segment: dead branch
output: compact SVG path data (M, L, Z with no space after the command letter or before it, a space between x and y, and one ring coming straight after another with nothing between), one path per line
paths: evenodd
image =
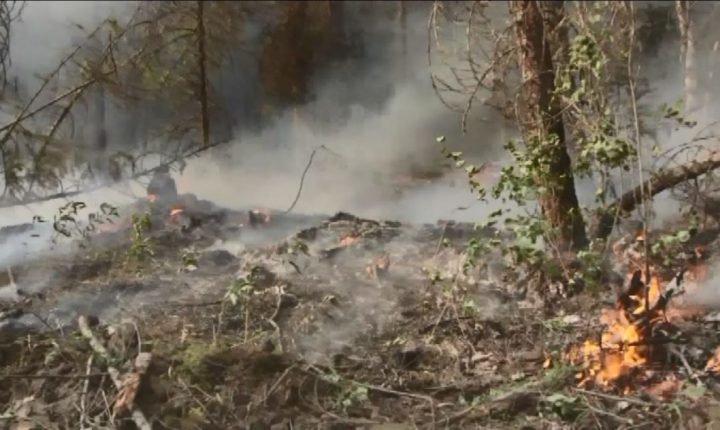
M21 14L25 6L25 1L4 0L0 2L0 90L4 90L7 83L7 70L11 64L10 48L11 40L11 28L12 24Z
M32 380L51 379L74 380L87 380L98 377L108 376L108 373L99 372L101 373L72 374L6 374L0 376L0 380L9 379L25 379Z
M617 208L622 212L627 213L632 211L642 202L643 190L647 190L646 200L683 182L694 179L700 176L720 167L720 151L714 151L707 158L700 160L693 160L681 165L669 169L661 170L642 184L622 195L610 208L610 212Z
M64 191L48 195L29 198L17 201L8 201L4 202L0 201L0 209L18 206L22 206L54 200L73 197L82 194L89 193L103 188L107 186L103 184L91 187L69 191ZM229 140L224 140L212 144L206 147L202 147L186 153L182 153L170 160L160 164L152 168L137 172L127 179L133 180L153 174L160 169L171 166L185 159L194 157L205 151L222 145L229 142Z
M78 320L78 324L80 332L88 341L94 351L108 362L110 362L111 355L100 340L97 338L91 328L87 317L81 316ZM140 409L131 404L126 405L131 409L132 417L139 430L152 430L151 426L144 414ZM108 373L117 389L123 394L127 389L125 381L132 378L127 377L123 378L120 373L115 367L108 365L107 367ZM127 376L131 376L137 374L139 378L146 370L150 358L148 353L139 353L136 362L137 372Z
M331 151L324 145L320 145L313 150L309 158L309 160L301 176L299 187L298 191L294 200L290 206L284 213L290 213L294 208L299 200L303 187L306 174L307 174L312 164L314 157L316 153L319 149L323 149L327 151Z

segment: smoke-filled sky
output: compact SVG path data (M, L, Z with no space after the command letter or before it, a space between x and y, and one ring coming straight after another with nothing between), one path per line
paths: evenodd
M460 173L401 195L394 192L392 179L412 167L433 168L442 162L435 136L444 135L452 148L466 151L479 161L497 161L502 159L502 144L514 134L492 109L476 104L466 135L459 130L460 114L450 111L440 103L432 89L427 66L427 4L426 8L409 8L406 58L401 55L399 37L388 49L387 29L365 25L367 60L351 80L339 79L339 71L327 70L314 83L315 102L298 110L301 121L294 121L294 112L288 112L258 132L239 131L229 146L191 163L183 176L177 175L180 189L229 207L260 206L283 209L289 206L296 194L301 174L313 149L323 144L334 152L319 151L308 173L296 211L326 213L342 210L354 211L362 215L403 219L418 222L450 217L476 221L488 208L458 211L456 207L472 205L473 200ZM132 9L132 2L79 2L28 2L21 21L13 27L12 42L13 72L25 85L32 85L32 74L50 70L72 46L73 39L83 33L72 24L77 23L89 29L108 16L123 17ZM676 60L677 41L662 41L656 57L648 59L644 77L652 81L662 79L662 86L654 86L653 101L674 101L681 92L682 85ZM595 188L590 181L579 181L580 199L586 203L592 202ZM22 208L4 212L0 219L4 223L8 216L18 223L32 211ZM662 144L671 146L687 137L672 133L661 137ZM316 128L308 118L314 117L334 124L328 128ZM350 117L335 120L340 107L350 109ZM352 103L347 101L349 92L370 99ZM46 214L58 205L56 201L41 205ZM369 90L388 87L390 92ZM115 127L122 127L120 119L116 119ZM136 186L135 190L141 195L142 189ZM109 118L111 129L115 118Z
M323 145L332 151L318 150L304 183L295 212L327 214L341 210L368 217L397 219L412 222L433 222L440 218L479 222L493 207L476 203L461 171L446 174L442 178L399 193L396 179L412 169L437 170L442 161L436 137L442 135L453 150L464 150L474 162L505 162L502 145L516 134L493 109L477 103L468 121L467 134L460 131L460 115L447 109L438 99L432 88L427 60L427 7L410 8L407 25L407 54L402 56L400 40L387 40L388 29L363 23L367 55L358 69L348 71L326 70L313 81L315 101L294 111L290 109L271 123L242 130L240 118L231 143L199 159L192 160L183 174L175 173L179 191L195 193L199 197L229 208L264 207L280 210L287 209L296 197L302 173L313 150ZM17 76L23 86L31 90L38 83L32 76L52 70L83 33L74 23L90 29L110 15L122 18L133 8L130 2L33 2L28 2L21 21L13 26L11 50L13 61L11 75ZM649 105L675 101L682 93L683 84L676 36L670 31L655 53L642 59L641 77L652 85L652 96L644 101ZM0 225L30 222L35 213L50 218L63 201L51 201L42 204L0 210ZM101 190L81 197L92 210L104 201L120 204L145 195L139 183L121 190ZM674 147L688 140L693 132L668 130L655 136L660 147ZM579 198L583 204L591 203L596 192L591 179L577 179ZM19 255L14 250L23 238L7 245L0 255L0 268ZM654 203L661 215L675 216L677 207L666 197ZM237 71L245 80L239 84L256 85L258 70ZM714 34L709 32L697 34L699 46L712 46ZM126 124L109 111L109 127L119 129ZM238 91L238 98L255 96L253 91ZM703 62L698 73L710 73L707 64ZM36 241L33 246L41 250L48 243ZM316 118L324 127L314 127L312 118ZM349 115L339 115L339 111L350 111Z
M439 102L431 88L426 62L426 10L410 8L408 19L407 56L403 59L398 48L387 49L386 29L369 27L365 41L368 54L362 75L352 76L353 93L369 99L349 105L350 117L334 121L339 105L347 105L347 80L337 79L332 68L316 79L314 92L317 96L311 105L301 108L300 117L314 117L333 124L322 133L307 120L297 123L290 112L258 133L238 133L230 147L220 150L222 157L207 157L193 162L183 176L177 178L181 189L230 207L253 205L282 209L290 205L297 191L301 174L314 147L325 145L336 153L319 152L308 174L297 210L307 212L356 211L368 215L402 218L414 221L432 221L440 217L477 215L470 212L457 213L454 208L474 202L461 178L455 178L456 187L436 184L404 197L394 194L390 179L416 167L434 169L442 160L436 137L443 134L454 148L468 149L477 154L498 154L499 141L507 137L495 121L471 123L468 134L460 133L458 114L450 111ZM131 3L115 2L28 2L21 21L14 26L12 39L13 73L25 84L32 85L31 75L51 70L72 47L73 39L83 34L74 24L78 23L88 31L109 15L121 17L131 9ZM476 118L493 116L489 109L480 107ZM6 211L15 215L28 213L27 209ZM366 91L371 88L389 88L390 92ZM45 211L54 209L51 203L41 205Z

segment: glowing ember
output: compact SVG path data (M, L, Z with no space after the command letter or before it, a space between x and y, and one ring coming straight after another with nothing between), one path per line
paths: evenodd
M651 309L657 302L660 296L661 291L660 288L660 283L657 275L653 274L650 277L649 287L647 290L647 298L644 291L640 294L629 296L639 305L631 312L635 315L640 315L646 311L646 298ZM644 272L641 272L641 279L644 280L646 279Z
M390 260L388 255L384 255L384 256L369 264L366 268L366 272L372 277L378 279L383 277L387 272L389 268Z
M655 397L660 399L667 400L671 399L674 394L678 392L682 385L682 381L679 380L674 374L670 374L662 381L646 389L647 393Z
M155 202L157 199L157 195L152 193L148 193L147 197L149 202Z
M339 244L342 246L348 246L356 242L359 238L360 237L355 234L348 234L341 238Z
M705 367L705 371L715 373L720 373L720 345L714 352L712 357L707 362Z
M122 224L118 223L112 223L106 222L108 223L104 223L97 225L97 227L98 231L102 233L109 233L119 231L123 226Z

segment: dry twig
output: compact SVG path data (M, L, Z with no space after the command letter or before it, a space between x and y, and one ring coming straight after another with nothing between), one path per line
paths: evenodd
M137 374L139 384L139 375L143 374L147 369L151 356L149 353L139 353L136 362L137 371L129 375L125 378L122 378L120 373L115 367L108 365L108 372L116 388L123 394L131 384L126 384L126 381L130 381L130 375ZM92 349L107 362L111 362L111 356L107 349L99 339L95 335L91 328L87 317L81 316L78 320L79 329L81 334L87 339ZM127 408L131 410L132 419L140 430L152 430L152 427L142 411L134 405L128 402ZM134 399L134 394L130 400ZM127 396L130 397L128 392Z

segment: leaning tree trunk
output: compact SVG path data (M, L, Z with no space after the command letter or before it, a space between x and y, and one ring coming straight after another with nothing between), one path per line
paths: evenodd
M699 100L697 92L698 88L698 83L696 65L696 53L694 35L689 10L689 2L685 0L676 0L676 10L681 40L681 59L684 69L684 73L685 109L688 114L695 113L700 107Z
M538 140L545 146L546 170L535 177L536 185L541 191L538 198L544 219L550 224L554 231L552 239L561 251L578 249L587 246L585 228L576 193L572 165L566 146L566 139L559 97L555 97L555 76L550 44L552 38L548 29L557 28L557 23L544 21L543 16L550 20L561 19L563 2L546 2L525 0L509 2L513 16L517 43L519 50L519 63L523 85L522 90L524 103L522 107L523 135L526 142ZM541 9L549 11L545 15Z

